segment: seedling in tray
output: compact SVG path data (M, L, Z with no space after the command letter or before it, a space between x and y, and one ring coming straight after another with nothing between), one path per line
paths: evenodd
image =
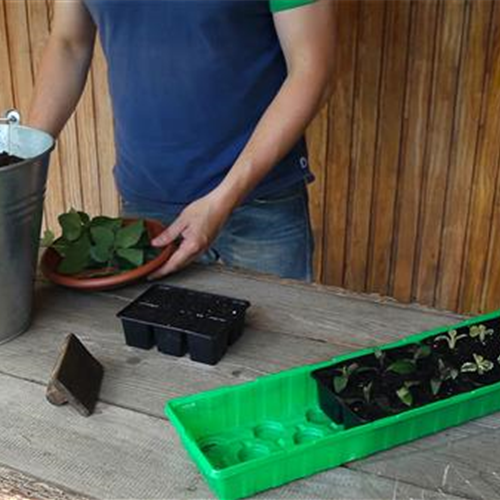
M337 466L500 410L500 343L497 335L488 337L487 354L479 338L468 338L469 325L484 323L487 329L500 330L500 311L473 321L469 320L456 327L457 336L467 334L453 350L436 338L448 333L449 327L422 333L378 349L368 349L340 356L333 360L312 366L305 366L266 377L241 385L226 387L168 402L166 410L171 422L178 431L183 442L204 476L221 500L234 500L331 467ZM460 372L460 367L467 362L474 363L476 372ZM431 391L431 379L439 382L438 390ZM395 368L397 360L405 360L404 369ZM485 360L490 360L494 367L485 372ZM471 383L469 377L482 381L480 387ZM337 387L342 391L335 392L334 381L337 377ZM479 376L477 371L481 365L484 373ZM474 359L473 353L484 357ZM361 373L363 367L370 369Z
M432 378L430 382L432 394L435 396L440 392L443 383L456 380L460 372L459 370L451 366L446 364L442 359L438 359L438 368L439 372Z
M461 334L460 336L456 330L451 330L446 334L437 336L435 340L438 341L443 340L447 343L450 350L454 350L457 345L458 341L462 339L467 337L467 334Z
M494 321L471 324L432 335L417 342L408 343L397 348L380 350L376 348L368 354L353 358L346 362L316 371L313 375L317 381L322 408L335 422L350 427L396 414L481 387L500 381L500 343L495 332L499 326L496 318Z
M474 353L473 356L473 361L467 362L462 365L460 370L462 373L473 372L477 373L478 375L482 375L490 371L495 367L492 361L486 359L482 356L478 354Z
M156 344L161 353L177 356L183 356L189 351L192 360L213 365L220 361L229 346L238 340L243 330L246 311L251 304L247 301L165 285L157 285L152 287L118 314L123 324L127 344L134 347L149 349Z
M469 332L469 336L473 339L478 338L482 344L485 344L488 336L492 336L494 334L494 330L490 328L486 328L486 326L484 325L475 325L470 328Z

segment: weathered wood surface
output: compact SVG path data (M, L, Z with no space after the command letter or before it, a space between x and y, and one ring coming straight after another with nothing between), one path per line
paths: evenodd
M188 358L176 359L151 351L135 350L124 345L120 324L114 315L145 286L99 294L82 294L42 284L38 285L38 311L32 330L0 348L0 463L46 481L98 498L212 498L209 490L181 446L173 429L163 416L164 402L169 398L253 379L257 376L298 365L320 361L342 352L395 339L409 333L457 321L457 316L416 308L407 308L388 302L382 303L363 296L354 297L318 287L287 283L215 269L195 268L168 282L251 299L252 303L246 333L217 367L194 364ZM370 499L393 498L500 498L500 459L496 451L500 445L500 417L493 416L440 434L262 494L262 498L358 498ZM76 333L106 368L100 402L93 417L84 420L69 408L55 408L44 401L44 387L56 358L60 342L68 332Z
M91 498L69 490L54 484L50 484L39 479L16 470L0 465L0 500L91 500Z
M110 405L102 404L94 416L87 419L76 417L72 412L53 407L43 402L43 386L0 375L1 388L0 401L3 409L0 430L1 460L16 468L26 470L31 474L99 498L158 499L197 499L213 497L197 470L180 445L172 427L162 419ZM342 468L338 468L261 494L260 498L277 499L346 498L363 499L400 498L441 498L446 496L420 487Z

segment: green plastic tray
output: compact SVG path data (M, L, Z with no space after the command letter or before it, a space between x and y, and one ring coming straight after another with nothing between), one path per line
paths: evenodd
M373 348L336 357L331 361L297 368L257 379L251 382L172 400L166 404L166 414L178 432L184 445L214 492L220 499L232 500L249 496L258 492L387 449L500 410L500 383L495 384L347 430L332 421L320 410L316 383L310 374L314 370L373 352ZM383 349L401 346L456 328L470 325L499 317L500 311L455 324L408 337L401 341L384 345Z

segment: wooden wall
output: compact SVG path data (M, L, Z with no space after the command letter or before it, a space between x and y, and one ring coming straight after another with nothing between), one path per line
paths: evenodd
M318 181L311 187L312 209L317 245L316 273L320 281L358 291L372 292L447 309L475 312L500 308L500 195L499 159L500 155L500 3L492 0L337 0L335 72L332 82L333 96L309 130L311 157ZM113 162L112 121L106 89L104 59L98 47L87 89L77 112L62 135L51 169L45 224L52 227L59 211L72 205L94 213L116 213L118 205L111 172ZM15 105L26 112L40 54L50 26L50 4L44 0L0 0L0 109Z

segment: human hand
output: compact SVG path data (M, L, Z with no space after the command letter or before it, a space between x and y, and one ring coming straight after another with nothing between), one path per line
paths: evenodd
M167 262L160 268L150 275L148 279L158 279L185 267L206 251L217 236L230 215L232 209L222 197L214 191L204 197L197 200L186 207L179 216L168 228L152 241L152 245L156 247L164 247L181 238L180 245Z

